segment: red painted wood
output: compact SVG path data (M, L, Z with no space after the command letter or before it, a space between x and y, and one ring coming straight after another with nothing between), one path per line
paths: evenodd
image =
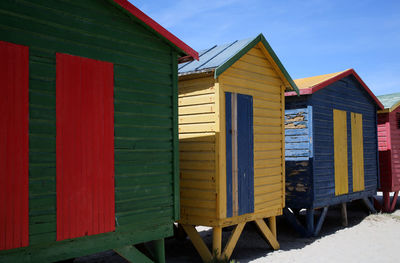
M386 113L379 113L378 116L378 143L379 157L380 179L380 191L391 192L392 190L392 179L391 156L390 132L389 115Z
M29 242L29 235L28 231L29 223L29 211L28 207L29 201L29 185L28 176L29 154L29 100L29 96L28 92L29 86L29 52L28 47L0 41L0 155L0 250L4 250L27 246Z
M114 169L114 117L113 94L113 64L64 54L57 54L56 102L57 130L57 240L60 240L108 232L115 230Z
M390 208L390 212L392 212L396 209L395 208L397 201L399 193L399 191L396 191L392 199L391 207Z
M139 19L169 41L194 59L199 60L199 56L197 52L190 47L155 21L129 2L130 1L124 0L113 0L118 4L130 13Z
M397 121L396 114L400 113L400 107L397 107L396 109L389 113L390 131L390 136L389 141L390 139L391 155L391 159L392 177L391 175L392 181L392 191L396 191L400 190L400 130L398 126Z

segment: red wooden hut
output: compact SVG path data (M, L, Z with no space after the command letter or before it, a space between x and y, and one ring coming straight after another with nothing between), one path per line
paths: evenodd
M378 111L378 140L379 144L380 186L379 191L383 191L383 211L388 212L394 211L400 188L400 92L398 93L377 96L386 109ZM395 192L391 202L390 197L390 192Z

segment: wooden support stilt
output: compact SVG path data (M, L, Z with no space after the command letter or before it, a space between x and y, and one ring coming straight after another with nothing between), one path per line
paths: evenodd
M182 226L188 235L192 242L192 243L204 262L208 262L212 259L212 255L206 245L197 231L193 225L182 225Z
M212 253L215 253L215 257L216 256L219 258L222 252L222 228L220 227L214 227L213 230L213 249Z
M279 244L276 238L270 230L263 219L258 219L254 221L256 222L256 224L262 233L265 238L266 238L273 249L276 250L280 248Z
M318 236L321 229L324 221L326 217L328 210L328 206L324 207L319 219L317 225L313 234L314 237Z
M347 208L346 203L342 203L341 206L341 210L342 222L342 226L347 227L348 225L347 210Z
M373 202L374 208L378 211L382 211L382 206L380 202L374 197L373 198Z
M288 208L284 208L283 211L285 218L294 229L299 233L301 237L307 237L308 235L307 231L303 226L297 219L295 214L291 212Z
M153 263L153 261L151 260L139 251L135 246L131 245L123 247L116 249L114 249L115 252L125 259L130 262L138 262L149 263Z
M308 208L306 214L306 219L307 229L308 235L313 235L315 230L314 227L314 208Z
M269 222L269 227L272 233L275 237L276 238L277 238L276 223L276 217L274 216L272 217L270 217L268 218Z
M158 239L160 240L155 240L153 241L154 247L154 255L155 263L165 263L165 250L164 239Z
M390 212L393 212L395 209L399 193L399 191L396 191L393 197L392 202L390 208Z
M368 199L369 198L365 197L362 199L364 204L366 205L371 212L371 213L376 214L377 212L372 204Z
M222 254L222 257L225 258L225 257L229 259L231 256L233 251L242 232L245 225L244 221L243 223L240 223L234 228Z
M383 192L383 211L385 212L389 212L390 208L390 192Z

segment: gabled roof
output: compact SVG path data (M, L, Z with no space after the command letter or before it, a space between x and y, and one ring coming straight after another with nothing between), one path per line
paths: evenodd
M208 49L200 51L199 61L193 61L180 65L178 69L179 75L186 75L214 71L214 77L216 78L231 66L251 49L259 43L262 43L273 61L272 61L280 71L282 76L293 91L298 92L297 87L288 73L263 35L261 34L256 37L242 40L237 40L227 44L221 45L216 45Z
M395 93L377 96L380 101L383 105L385 109L381 112L391 112L400 106L400 92L396 93Z
M148 27L159 35L165 39L176 48L180 50L182 53L186 54L185 60L195 59L198 60L199 58L198 53L189 46L182 41L159 24L140 10L128 1L126 0L108 0L114 3L121 7L131 15L137 18Z
M298 95L303 95L312 94L317 91L326 87L333 83L350 75L353 75L361 85L367 92L372 98L379 107L381 109L383 109L383 105L353 69L349 69L340 72L305 78L293 80L300 89L300 94ZM284 96L294 96L298 94L291 92L286 92Z

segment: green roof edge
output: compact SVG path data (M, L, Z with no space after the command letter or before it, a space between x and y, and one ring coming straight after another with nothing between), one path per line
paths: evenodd
M264 36L262 35L264 34L260 34L255 38L248 44L242 49L229 59L221 65L216 68L214 73L214 77L216 78L229 68L231 66L257 44L260 42L262 42L274 61L277 65L295 92L299 95L299 90L298 88L288 73L275 53Z

